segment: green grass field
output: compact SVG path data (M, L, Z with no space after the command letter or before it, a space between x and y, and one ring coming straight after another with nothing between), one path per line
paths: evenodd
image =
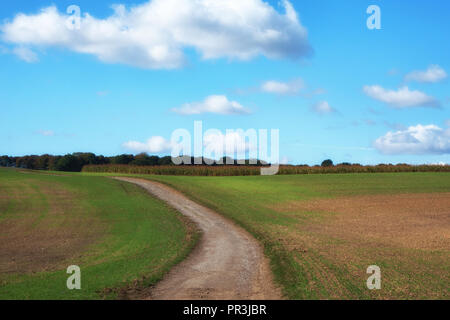
M367 174L306 175L231 177L201 177L153 176L148 178L163 182L181 191L193 199L219 212L250 231L264 246L277 282L282 288L287 298L296 299L448 299L450 279L449 229L450 225L450 173L373 173ZM370 291L366 286L368 265L379 265L382 275L382 289Z
M172 266L183 259L194 245L198 237L196 229L178 213L161 202L153 198L137 186L103 177L92 177L73 174L54 174L46 172L19 171L0 168L0 299L97 299L122 297L126 294L134 294L137 289L156 283ZM66 268L70 265L78 265L81 269L81 290L68 290L66 286L67 275Z

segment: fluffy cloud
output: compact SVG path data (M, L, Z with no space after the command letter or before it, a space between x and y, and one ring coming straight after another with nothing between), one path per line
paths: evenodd
M255 130L253 137L251 133L236 130L227 132L224 134L219 131L205 132L203 138L203 149L204 153L209 154L214 153L217 158L227 155L241 154L243 153L252 151L254 154L257 150L257 134ZM171 152L174 148L178 148L182 146L181 142L177 143L174 143L160 136L153 136L145 142L133 141L129 141L122 144L123 148L136 153L144 152L151 153L156 153Z
M446 154L450 153L450 128L445 130L435 125L419 125L408 127L407 129L394 132L389 132L377 139L374 143L374 147L384 154Z
M244 60L260 55L272 58L286 58L297 59L309 54L311 49L307 39L307 32L299 20L296 12L290 2L283 0L284 14L279 13L267 3L261 0L215 0L153 0L128 9L122 5L113 6L114 14L104 19L98 19L86 13L81 18L80 29L67 28L69 16L59 12L55 6L48 7L33 15L19 14L11 21L0 26L3 40L23 47L54 47L65 48L79 53L90 54L107 63L121 63L144 68L178 68L185 63L184 48L194 48L206 59L226 57Z
M166 152L171 150L173 146L171 142L160 136L153 136L143 143L136 141L129 141L122 144L122 147L133 152L140 153L140 152L157 153Z
M246 139L245 135L239 132L233 131L235 132L228 132L224 134L220 132L207 134L203 138L204 150L208 150L215 153L219 156L224 155L231 155L244 153L250 151L255 151L257 148L256 141L251 141Z
M289 162L291 162L289 158L285 156L284 156L279 160L281 161L279 161L281 165L287 165L291 163Z
M22 60L27 62L29 63L33 63L39 61L37 54L30 49L26 47L17 47L13 49L12 52L14 54Z
M304 83L302 79L295 79L295 80L288 82L268 81L262 84L261 89L264 92L283 95L296 94L300 92L304 87Z
M323 115L324 115L336 112L336 110L332 107L331 107L327 101L321 101L317 103L312 107L312 111L313 111L318 114Z
M409 73L405 76L405 81L429 82L432 83L438 82L446 78L447 78L447 74L444 69L437 65L430 65L427 70L423 71L413 71Z
M207 113L212 113L228 115L233 114L244 114L249 113L249 110L237 102L228 100L227 96L221 95L212 95L207 97L201 102L196 102L184 104L182 107L173 109L171 110L180 114L189 115Z
M55 134L55 132L51 130L41 130L37 131L38 134L44 136L54 136Z
M368 86L366 85L363 90L368 96L376 100L378 100L396 108L402 108L422 106L433 107L439 107L440 105L438 101L434 98L429 96L422 92L417 90L411 90L406 86L399 88L397 91L393 90L389 90L377 85Z
M436 165L443 166L450 165L444 162L436 162L438 163L433 163L430 165Z

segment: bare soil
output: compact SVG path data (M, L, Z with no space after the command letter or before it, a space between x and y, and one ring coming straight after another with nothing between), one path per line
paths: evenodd
M370 299L448 299L450 243L450 193L429 193L422 194L370 195L284 202L270 207L281 215L286 215L299 221L288 225L271 226L270 232L290 253L301 267L300 270L307 282L306 291L314 293L317 299L351 299L364 297ZM375 264L382 266L383 282L383 289L370 291L365 288L367 266Z
M78 218L70 214L77 205L74 195L60 187L62 186L41 183L38 191L26 186L23 194L15 194L8 197L14 197L19 208L14 216L7 217L0 222L0 274L16 274L31 273L56 270L62 266L66 259L80 255L86 247L95 242L101 233L99 228L91 227L96 225L92 219L84 218ZM46 199L42 202L27 202L27 196L38 197Z
M438 250L450 248L450 193L430 193L426 194L408 194L363 196L345 197L334 199L324 199L308 201L297 201L278 206L277 211L310 212L312 217L316 213L320 213L319 217L330 216L327 218L308 225L308 230L326 234L342 239L356 240L358 238L394 244L400 247L417 249Z

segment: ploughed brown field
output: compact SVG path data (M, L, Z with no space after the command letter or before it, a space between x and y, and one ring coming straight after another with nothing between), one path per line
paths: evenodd
M396 292L387 295L382 291L372 291L376 295L385 298L394 298L399 294L408 297L411 286L415 286L415 292L420 292L422 297L433 298L448 295L448 291L436 291L428 285L422 285L420 279L431 279L449 285L448 254L441 255L450 248L450 193L437 194L415 194L360 196L308 201L293 201L275 209L279 213L302 212L310 212L313 217L297 224L295 228L282 226L274 228L273 233L278 233L285 247L294 254L297 263L309 270L308 281L313 290L320 291L320 288L313 288L317 285L327 286L327 291L331 298L338 299L351 294L331 272L326 261L330 261L351 272L355 278L367 277L363 266L378 260L391 261L392 265L382 269L382 282L388 284L392 280L409 284L404 289L396 287ZM410 298L417 297L416 293L410 293ZM318 255L308 255L309 250L314 252ZM403 272L402 268L408 268L408 273ZM398 270L395 265L403 266Z

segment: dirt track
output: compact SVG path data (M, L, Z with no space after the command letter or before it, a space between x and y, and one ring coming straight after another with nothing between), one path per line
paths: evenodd
M258 242L244 230L213 211L190 200L180 193L162 184L142 179L128 178L115 178L119 180L137 184L164 201L195 222L202 231L202 237L197 246L185 261L174 267L151 291L148 298L157 300L218 299L230 300L235 299L251 300L256 299L281 299L280 290L273 285L271 273L266 259Z

